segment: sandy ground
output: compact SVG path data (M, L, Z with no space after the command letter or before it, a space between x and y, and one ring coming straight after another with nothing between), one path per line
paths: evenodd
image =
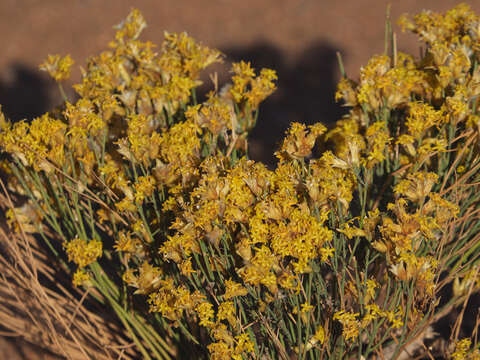
M394 21L404 12L413 14L423 9L443 11L456 5L459 1L447 0L407 0L399 1L367 0L322 1L318 0L207 0L133 0L0 0L0 101L7 116L14 120L38 116L60 101L54 84L36 68L51 53L70 54L81 66L87 57L103 50L114 34L112 26L120 22L134 5L142 11L149 25L142 38L160 44L164 30L175 32L185 31L205 44L219 49L227 55L227 62L240 59L249 60L256 68L269 67L277 70L279 75L278 90L263 106L259 122L252 136L251 155L255 159L271 163L273 150L291 121L310 123L319 121L332 122L341 117L342 109L334 101L333 96L339 75L335 52L341 52L348 76L357 77L360 66L366 63L371 55L383 52L385 15L388 3L391 3L391 16ZM43 359L35 350L26 356L20 355L21 347L11 345L0 346L0 358L16 359L13 354L20 354L19 359ZM419 46L414 36L398 33L398 50L417 54ZM480 13L480 0L468 2L476 11ZM75 70L72 81L79 81L79 71ZM9 346L10 351L2 353Z

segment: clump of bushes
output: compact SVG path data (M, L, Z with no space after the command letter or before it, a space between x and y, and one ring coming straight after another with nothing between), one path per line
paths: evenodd
M469 298L479 289L480 227L480 169L478 97L480 93L480 18L463 4L443 14L427 12L399 19L402 27L417 34L425 46L421 58L398 52L391 28L387 26L385 54L374 56L361 70L358 82L342 76L336 95L350 110L329 130L320 123L309 126L293 122L276 152L278 163L274 169L248 159L247 135L257 121L259 104L275 90L275 72L266 68L256 72L248 62L233 63L231 82L219 90L217 83L200 103L196 95L200 71L223 58L221 53L199 44L185 34L167 34L158 52L153 44L137 40L146 22L135 9L119 27L109 50L89 60L80 84L74 86L80 98L30 122L11 123L1 118L0 146L8 154L9 190L28 199L21 207L11 208L7 214L13 231L37 234L66 270L71 272L74 286L87 288L116 313L143 358L208 357L215 359L348 359L429 357L480 358L475 335L461 333L462 317ZM459 317L441 346L420 346L423 340L435 337L433 325L453 309L459 309ZM59 82L68 77L72 59L51 55L41 67Z

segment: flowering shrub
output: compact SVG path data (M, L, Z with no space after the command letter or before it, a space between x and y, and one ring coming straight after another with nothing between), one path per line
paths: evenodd
M388 27L390 42L383 55L375 56L361 69L359 82L342 77L336 94L351 110L329 130L320 123L308 126L293 122L276 154L279 164L272 170L247 158L247 136L257 120L259 104L275 90L275 71L263 68L258 74L247 62L233 63L231 83L220 89L216 88L199 104L194 90L201 84L198 72L223 58L219 52L200 45L185 34L167 34L158 54L153 44L137 40L146 23L136 10L120 25L110 50L90 59L79 84L74 87L81 99L32 121L12 124L1 118L0 145L10 156L5 167L10 169L9 189L29 199L23 206L8 211L8 220L15 231L38 233L55 253L60 240L64 251L56 253L73 272L73 284L95 289L119 315L144 358L167 358L191 351L187 356L208 356L213 359L284 359L403 358L416 354L478 358L470 338L458 341L462 314L453 328L450 346L432 349L415 345L433 333L432 325L446 313L466 303L480 285L479 185L480 171L478 96L480 92L480 19L464 4L442 14L424 12L412 18L402 17L399 24L418 35L427 47L420 60L399 51ZM51 55L43 66L58 82L68 77L72 59ZM453 290L447 301L439 302L449 285ZM193 344L180 349L178 344Z

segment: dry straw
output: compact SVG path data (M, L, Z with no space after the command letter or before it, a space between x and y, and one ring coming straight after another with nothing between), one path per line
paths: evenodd
M23 233L13 233L2 227L0 231L0 300L0 322L5 330L1 335L21 337L30 342L68 359L132 359L138 357L134 344L122 326L111 317L110 311L94 301L88 292L72 287L69 275L63 271L58 261L41 248L34 236ZM3 211L13 207L12 200L6 193L0 197L0 205Z

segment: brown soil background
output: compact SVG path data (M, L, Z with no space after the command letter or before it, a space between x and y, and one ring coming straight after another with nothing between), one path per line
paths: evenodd
M196 0L115 0L0 0L0 102L8 118L16 120L38 116L60 102L60 97L54 83L43 73L37 67L50 53L69 54L77 61L71 82L79 82L78 65L84 65L86 58L105 49L114 35L113 25L118 24L134 6L143 13L148 24L142 39L160 44L163 38L163 31L176 32L185 31L208 46L220 49L226 56L224 66L216 68L222 79L226 79L229 63L240 59L250 61L255 68L269 67L278 71L279 79L277 92L263 104L257 126L252 135L251 156L255 159L271 164L275 147L291 121L299 121L311 124L318 121L331 123L342 115L343 110L334 100L335 87L340 75L336 57L337 50L342 54L346 72L350 77L357 78L360 69L372 55L383 53L386 6L391 2L391 16L393 24L402 13L414 14L424 9L444 11L456 5L459 1L447 0L405 0L401 1L367 0L322 1L318 0ZM14 342L0 338L0 359L49 359L53 358L19 342ZM397 26L398 50L419 54L419 45L413 34L401 34ZM480 13L480 0L468 2L476 12ZM73 99L73 90L68 93Z

